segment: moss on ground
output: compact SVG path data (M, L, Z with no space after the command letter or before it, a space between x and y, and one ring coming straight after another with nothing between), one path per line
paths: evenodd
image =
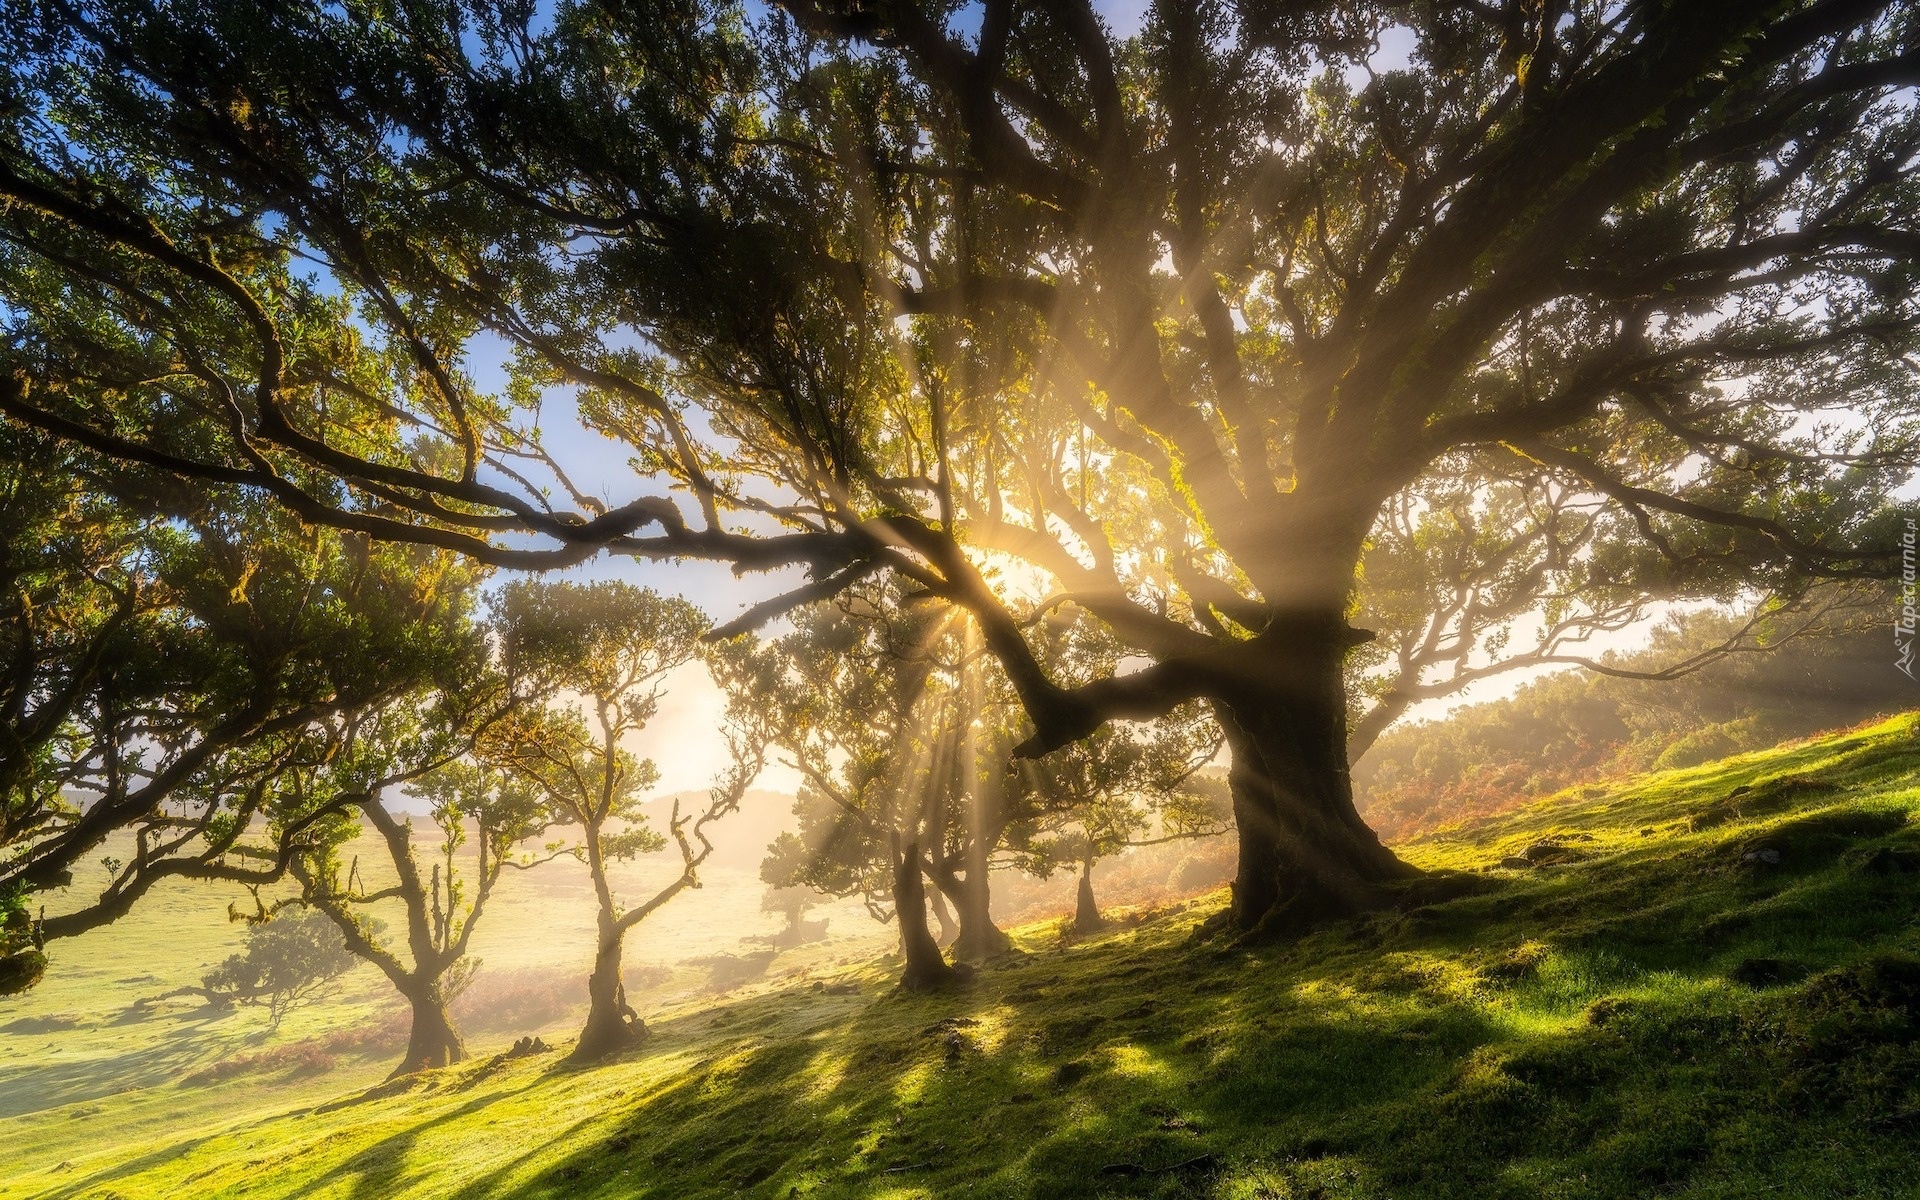
M183 1122L116 1142L117 1098L4 1123L14 1176L0 1192L21 1197L761 1197L1208 1197L1213 1198L1908 1197L1920 1192L1920 743L1914 717L1695 768L1572 790L1494 820L1436 833L1400 848L1422 866L1480 873L1488 886L1450 903L1348 923L1287 944L1244 945L1200 932L1221 895L1076 943L1050 925L1018 931L1018 950L945 995L896 994L884 959L830 981L680 1012L641 1053L592 1070L562 1070L557 1057L479 1061L364 1093L195 1128L193 1085L171 1085ZM86 1121L90 1144L49 1163L49 1138L71 1147L73 1120Z

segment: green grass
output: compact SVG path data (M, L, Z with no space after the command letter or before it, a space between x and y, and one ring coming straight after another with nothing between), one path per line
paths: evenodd
M553 1056L511 1062L485 1058L390 1089L352 1090L342 1075L252 1081L244 1112L213 1088L172 1081L5 1120L7 1197L841 1197L1183 1196L1228 1198L1603 1197L1915 1197L1920 1185L1920 875L1868 870L1874 850L1920 853L1920 723L1913 717L1696 768L1572 790L1499 818L1426 836L1400 849L1419 865L1483 872L1486 889L1448 904L1349 923L1291 943L1247 946L1197 932L1224 897L1211 897L1099 938L1070 943L1051 924L1018 931L1020 950L947 995L898 995L884 958L843 970L850 992L777 981L721 1001L685 998L643 1052L594 1070L564 1070ZM1494 864L1551 838L1571 861L1521 872Z

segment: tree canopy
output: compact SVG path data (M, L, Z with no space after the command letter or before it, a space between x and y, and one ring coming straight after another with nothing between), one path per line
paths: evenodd
M107 878L100 893L39 922L40 937L68 937L117 918L159 881L175 878L263 883L278 879L328 819L457 745L480 713L505 697L485 676L485 650L468 619L479 572L454 555L302 524L282 508L232 489L141 475L112 475L97 458L29 435L1 465L9 521L0 524L10 635L0 656L10 710L0 735L1 891L50 890L69 884L74 866L104 856ZM372 730L403 711L420 715L433 729L414 728L398 759L367 756Z
M1426 3L1156 2L1137 33L1115 32L1088 3L950 5L788 0L763 11L720 4L297 6L96 2L4 6L9 86L0 140L0 288L8 331L0 413L109 458L272 497L308 521L530 567L612 552L805 569L804 584L722 629L730 632L887 572L972 620L1032 720L1023 756L1062 748L1110 721L1206 702L1225 733L1240 846L1238 921L1309 919L1379 903L1411 876L1354 812L1348 769L1354 696L1376 695L1386 717L1436 681L1576 653L1577 636L1674 597L1794 603L1819 581L1885 578L1898 566L1895 492L1915 464L1916 12L1852 0ZM541 423L542 403L564 393L587 425L632 447L640 499L599 498L577 486ZM1051 671L1027 633L1038 608L1070 606L1109 629L1144 667L1075 682ZM473 368L486 352L511 356L508 385L486 392Z

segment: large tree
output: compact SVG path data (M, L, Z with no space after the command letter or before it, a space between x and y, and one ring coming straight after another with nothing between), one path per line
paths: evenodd
M1897 563L1890 498L1913 464L1917 116L1907 94L1920 74L1911 7L1864 0L1154 4L1137 36L1117 36L1087 3L944 5L791 0L760 20L726 7L561 5L551 13L422 3L398 20L361 10L99 3L7 9L11 86L0 172L12 352L0 412L108 454L260 486L312 518L521 564L573 560L599 548L809 569L797 603L889 569L972 615L1035 724L1022 754L1046 754L1110 721L1204 700L1225 731L1241 849L1233 913L1242 924L1312 918L1383 902L1411 875L1355 814L1347 769L1351 652L1434 618L1359 587L1375 554L1461 479L1491 481L1468 508L1494 535L1458 537L1460 579L1491 578L1512 621L1608 623L1636 599L1798 597L1812 580L1887 575ZM516 408L552 383L574 386L587 422L636 446L643 472L686 493L611 505L573 488ZM1050 676L1023 633L1034 578L1107 626L1150 666L1072 687ZM226 339L167 377L103 378L71 316L74 295L111 297L111 326L184 348ZM522 368L506 397L480 396L460 366L478 330L508 341ZM313 338L339 294L357 301L369 368L357 377L326 369L343 351ZM319 264L333 290L298 286L291 255ZM342 484L322 495L296 477L315 468ZM1384 703L1431 682L1417 667Z

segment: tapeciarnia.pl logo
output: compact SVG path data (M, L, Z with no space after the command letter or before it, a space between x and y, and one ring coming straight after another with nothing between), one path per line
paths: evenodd
M1906 518L1902 538L1901 608L1895 626L1896 667L1910 678L1919 682L1914 673L1916 646L1916 629L1920 624L1920 585L1916 581L1916 518Z

